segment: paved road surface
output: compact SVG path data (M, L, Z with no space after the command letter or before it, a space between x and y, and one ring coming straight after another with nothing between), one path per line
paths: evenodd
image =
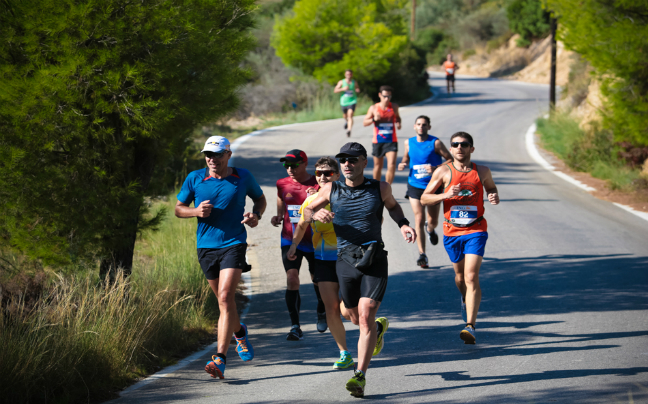
M403 129L398 135L401 143L413 134L414 117L424 113L432 118L432 133L448 144L450 134L463 129L475 138L475 162L490 166L503 202L498 206L487 205L485 216L489 222L489 239L481 272L483 296L477 327L477 346L464 345L458 335L462 327L458 292L454 285L451 263L440 245L428 250L431 269L422 270L416 266L417 248L402 241L396 225L387 218L383 230L390 266L389 286L379 314L391 319L384 350L369 366L365 399L385 402L496 403L627 403L648 401L648 223L561 180L534 164L524 148L524 133L535 118L546 111L548 87L487 79L457 78L457 93L450 97L444 93L429 103L402 109ZM305 333L304 342L286 342L289 320L284 300L285 278L279 255L279 230L268 223L274 211L275 181L286 174L277 159L292 147L305 150L313 163L320 155L334 155L346 140L341 119L293 126L252 138L238 149L236 165L251 169L271 202L259 228L251 231L254 297L246 320L256 352L255 361L244 365L231 348L225 381L211 379L203 370L207 356L169 377L154 382L125 396L114 403L219 403L354 402L343 387L352 372L330 369L339 352L329 332L320 335L315 328L315 298L305 267L302 273L302 327ZM393 185L394 193L410 220L414 217L405 198L406 172L399 172ZM371 150L371 128L361 128L362 117L357 117L352 139ZM357 327L345 321L350 350L356 358ZM433 87L444 88L444 83L435 75Z

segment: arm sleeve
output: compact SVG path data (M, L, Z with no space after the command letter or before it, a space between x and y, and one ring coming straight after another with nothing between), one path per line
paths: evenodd
M247 186L247 195L254 200L255 200L259 198L263 195L263 192L256 180L252 175L251 173L248 173Z
M177 196L177 198L181 203L188 204L195 201L195 196L193 180L193 175L190 174L185 180L179 193Z

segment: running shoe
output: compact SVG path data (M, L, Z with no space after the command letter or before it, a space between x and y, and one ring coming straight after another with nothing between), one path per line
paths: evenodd
M464 342L466 344L475 344L476 340L476 332L474 328L468 325L460 332L460 337Z
M428 222L425 222L425 230L428 234L429 239L431 244L433 245L437 245L439 241L439 237L438 236L434 229L430 232L427 230L428 226Z
M349 367L354 365L354 363L353 359L351 355L348 351L342 351L340 354L340 358L334 363L333 368L336 369L345 369Z
M461 300L461 310L462 318L464 323L467 323L467 313L465 301L462 295Z
M349 129L346 133L347 137L350 137L351 136L351 132Z
M352 396L357 397L364 397L364 391L366 384L365 376L363 372L355 370L353 376L346 384L346 388Z
M376 319L376 322L381 324L382 326L382 331L378 334L377 339L376 346L373 352L373 356L377 356L382 350L384 346L384 335L387 330L389 326L389 322L387 318L383 317Z
M205 367L205 371L211 375L211 377L215 378L224 379L225 364L221 358L213 354L211 361L208 361Z
M244 361L251 361L254 357L254 352L253 348L251 344L248 340L248 332L247 328L245 324L241 323L241 327L245 330L245 336L241 338L236 338L237 343L236 350L240 357Z
M317 329L320 333L324 333L327 329L328 328L327 323L326 313L317 313Z
M427 254L421 253L416 263L419 266L422 268L428 268L428 259L426 255Z
M345 131L348 127L348 122L345 121L344 126Z
M290 341L296 341L303 340L303 333L299 326L300 325L293 325L290 331L287 335L286 339Z

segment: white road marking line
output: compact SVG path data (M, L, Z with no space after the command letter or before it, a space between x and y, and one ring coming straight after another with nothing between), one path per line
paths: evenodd
M527 152L539 165L559 177L588 192L596 191L596 189L589 186L558 170L541 156L535 144L535 134L537 127L534 122L527 131L525 136ZM613 203L614 205L623 209L647 221L648 221L648 213L637 211L631 207L617 203Z

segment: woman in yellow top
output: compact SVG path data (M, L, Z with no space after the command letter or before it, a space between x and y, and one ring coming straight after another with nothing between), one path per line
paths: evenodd
M312 239L315 257L313 268L314 275L313 279L319 286L322 299L325 305L328 326L340 350L340 358L333 365L333 369L343 369L354 365L354 361L347 349L345 329L339 314L347 318L346 311L339 298L339 281L336 273L337 251L337 240L332 223L324 223L315 221L310 224L313 231ZM320 189L327 183L339 180L340 176L339 167L337 161L330 157L322 157L315 163L315 173ZM302 214L304 209L316 198L317 193L308 197L301 206L299 213L301 217L293 233L292 243L287 254L288 259L292 260L296 259L296 249L310 223L305 222ZM330 210L330 206L326 205L326 209Z

